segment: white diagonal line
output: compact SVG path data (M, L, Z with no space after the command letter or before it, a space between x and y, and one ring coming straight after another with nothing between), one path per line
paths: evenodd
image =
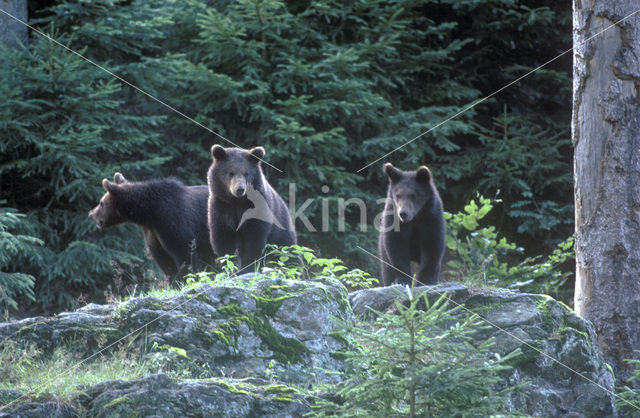
M193 295L185 295L185 300L181 303L164 312L155 318L149 321L117 340L102 348L98 351L78 362L64 371L48 379L43 383L21 395L21 396L4 405L0 405L0 411L1 411L43 388L48 386L57 379L69 373L87 361L122 341L138 332L172 312L181 307L193 299L204 293L207 289L204 290ZM253 266L273 253L278 250L273 250L255 261L255 263L250 264L240 269L228 278L235 277L242 271L248 267Z
M236 147L241 148L240 146L187 115L179 110L135 85L101 65L95 62L72 49L27 23L0 8L0 12L1 12L37 33L41 36L55 43L70 52L103 71L160 104L211 133L230 144ZM282 170L263 160L258 158L262 162L281 173L282 173Z
M478 317L483 321L496 328L519 342L567 369L585 380L599 387L606 392L640 411L640 406L637 405L623 398L619 395L581 373L575 370L546 353L523 340L517 336L482 316L472 311L463 304L458 303L441 292L435 289L438 285L426 285L420 282L416 279L370 252L359 246L356 246L357 248L404 275L410 279L428 287L430 291L432 291L445 298L452 303L471 314Z
M360 172L402 148L436 129L446 123L499 93L511 86L515 84L553 62L575 49L575 46L574 46L523 75L514 80L485 97L469 105L453 115L437 124L426 131L420 134L366 165L356 171ZM618 24L640 12L640 8L632 13L606 27L599 32L591 36L583 41L582 45L588 42Z

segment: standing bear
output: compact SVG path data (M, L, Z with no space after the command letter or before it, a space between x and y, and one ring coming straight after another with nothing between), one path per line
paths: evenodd
M431 285L437 283L445 244L445 228L442 201L433 182L430 170L425 166L421 166L415 171L401 171L388 162L383 168L389 179L386 203L382 216L379 237L379 256L381 260L382 283L386 286L396 282L410 285L414 273L418 283ZM411 269L411 261L418 265L413 273Z
M286 204L265 178L260 164L265 154L264 147L256 147L247 151L239 148L226 148L215 144L211 149L213 161L208 173L208 183L210 191L208 209L208 215L211 247L217 255L230 255L237 254L240 268L244 268L259 259L266 245L271 244L282 246L296 244L296 236L293 223Z
M207 220L207 203L209 192L207 185L187 186L175 178L171 178L138 182L130 182L120 173L115 173L113 182L103 178L102 184L107 193L101 199L98 205L88 213L99 229L114 225L130 222L138 225L142 228L146 245L154 260L166 275L173 278L179 274L183 274L189 268L196 271L203 269L202 262L212 265L215 258L210 248Z

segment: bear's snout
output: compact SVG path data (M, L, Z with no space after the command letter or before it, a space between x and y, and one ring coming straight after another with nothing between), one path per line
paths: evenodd
M239 198L246 196L247 181L244 176L235 176L231 181L229 185L229 190L232 195Z
M239 197L243 197L246 193L246 188L243 186L239 186L235 189L234 194L235 196Z
M409 217L409 213L404 209L402 209L398 211L398 214L402 222L407 222Z

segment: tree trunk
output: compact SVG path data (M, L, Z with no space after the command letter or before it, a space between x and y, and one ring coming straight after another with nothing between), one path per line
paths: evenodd
M606 360L613 368L618 382L626 382L633 368L624 363L624 359L639 357L634 351L640 349L640 78L640 14L635 15L589 40L593 36L612 24L635 12L640 6L637 0L574 0L574 63L572 137L575 152L574 160L576 250L576 274L575 307L577 313L593 322L598 335L598 344Z
M26 45L28 38L28 28L21 23L1 12L0 13L0 43L1 43L9 47L14 47L20 42ZM27 0L0 0L0 8L10 14L27 23Z

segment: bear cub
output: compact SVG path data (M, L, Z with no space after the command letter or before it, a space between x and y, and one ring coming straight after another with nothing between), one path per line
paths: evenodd
M383 285L387 286L395 282L403 284L411 284L413 273L418 283L433 285L437 282L445 246L445 226L442 201L433 182L430 170L425 166L421 166L415 171L401 171L388 162L383 168L389 179L385 208L382 215L379 237L379 256L381 260L381 273ZM411 262L415 262L417 266L412 273Z
M260 163L265 154L264 147L256 147L247 151L239 148L226 148L215 144L211 149L213 160L207 176L210 191L208 207L208 215L211 247L217 255L232 255L237 254L240 268L244 268L258 260L267 244L275 244L280 246L296 244L296 233L286 204L265 178Z
M138 182L130 182L120 173L115 173L113 182L103 178L102 184L106 192L96 207L89 212L89 216L99 229L123 223L131 222L142 227L146 246L154 260L165 274L172 278L185 273L188 268L197 271L202 270L201 261L212 265L215 258L210 248L207 220L207 203L209 191L207 185L187 186L175 178L171 178Z

